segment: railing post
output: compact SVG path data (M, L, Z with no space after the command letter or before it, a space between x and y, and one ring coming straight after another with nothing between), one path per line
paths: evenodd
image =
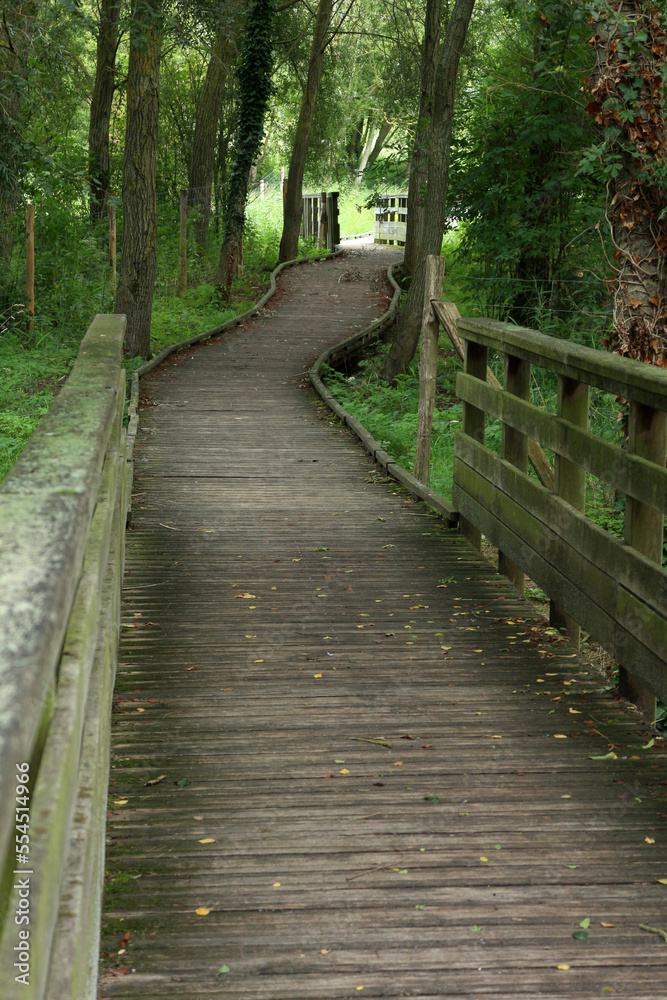
M558 385L557 415L577 426L588 429L589 401L589 385L559 374ZM557 494L578 511L585 512L586 473L583 468L557 454L555 458L555 477ZM578 649L580 641L580 627L556 602L550 601L550 622L552 626L565 630L574 646Z
M487 347L469 340L465 340L465 350L464 369L465 373L486 382L487 362ZM463 402L462 431L480 443L484 445L485 423L485 412L469 403ZM481 531L461 515L459 522L461 532L475 549L481 552Z
M179 244L180 266L178 293L179 296L185 295L187 288L187 217L188 195L187 189L180 189L180 235Z
M322 192L320 196L320 212L319 221L318 244L318 250L327 249L328 220L327 211L327 197L326 192Z
M530 400L530 363L510 354L504 354L504 375L506 391L524 400ZM526 474L528 461L528 439L525 434L503 423L502 428L502 457L522 472ZM498 552L498 570L509 579L521 594L524 589L524 572L502 552Z
M431 436L435 402L435 395L438 358L438 338L440 325L431 305L431 299L440 299L443 285L445 261L441 256L428 255L426 265L426 276L421 329L420 360L420 381L418 427L416 443L414 474L419 481L428 485Z
M667 448L667 413L652 408L633 401L630 406L628 433L628 451L664 467ZM625 529L625 540L630 546L657 563L662 562L664 516L662 512L628 496L626 500ZM652 722L655 718L656 696L624 666L619 666L619 688L621 695L634 703Z

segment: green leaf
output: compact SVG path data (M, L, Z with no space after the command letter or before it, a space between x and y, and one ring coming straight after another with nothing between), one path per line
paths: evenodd
M591 921L590 918L583 918L585 919L580 922L579 926L585 930L587 930L590 926Z
M651 748L654 744L656 739L652 738L649 742L641 747L641 749L645 750Z
M589 759L598 760L614 760L618 758L615 752L611 752L605 755L589 755Z
M588 932L584 930L579 930L581 931L576 931L572 933L572 938L576 940L588 940Z
M174 782L177 786L181 787L185 787L191 783L191 779L187 778L182 778L180 779L179 779Z
M217 974L225 974L230 972L230 970L229 966L225 965L224 965L219 968Z
M415 907L415 909L420 911L424 911L426 910L426 906L424 905L416 904Z
M432 794L434 795L424 796L424 800L432 803L433 804L438 804L440 801L439 796Z

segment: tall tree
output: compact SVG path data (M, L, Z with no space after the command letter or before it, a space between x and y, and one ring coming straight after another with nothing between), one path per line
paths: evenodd
M586 83L591 99L586 109L604 129L604 142L593 151L594 158L600 157L609 181L608 218L614 246L613 294L614 298L614 324L611 340L604 343L618 354L667 368L667 137L664 114L665 110L664 74L667 70L667 39L665 14L655 3L638 0L598 0L592 20L594 33L590 40L596 51L596 67Z
M89 155L88 171L90 194L90 216L92 222L100 218L106 210L106 206L110 192L109 132L115 83L115 66L119 37L119 26L122 0L101 0L96 57L96 71L90 109L90 117L88 141Z
M127 315L125 354L150 358L150 325L156 271L157 227L156 174L159 98L159 77L162 27L161 0L139 0L135 9L131 29L127 89L127 114L122 188L123 208L121 267L115 311Z
M224 220L224 232L219 262L215 277L215 285L229 293L233 279L237 276L241 254L243 229L251 167L259 152L264 135L264 120L272 88L271 76L273 64L273 29L276 9L275 0L252 0L244 32L244 45L239 78L240 90L236 144L236 153L229 179Z
M302 215L302 184L312 125L322 74L328 32L331 22L333 10L333 0L319 0L318 8L311 47L307 78L303 93L289 167L287 189L284 205L284 221L279 256L281 262L293 259L298 255L298 241Z
M188 206L198 212L194 227L195 236L200 245L204 246L207 240L211 213L211 192L214 175L218 127L225 85L236 50L239 10L238 0L231 0L218 27L200 96L197 103L191 160L189 171L189 187Z
M414 263L414 272L403 311L385 363L384 376L392 382L403 371L415 353L419 338L423 305L427 254L440 255L446 218L448 172L457 76L460 58L474 6L475 0L456 0L444 39L440 46L434 86L432 121L428 146L428 164L421 251Z
M421 253L421 242L424 218L424 197L427 178L428 158L428 145L432 121L434 91L438 50L440 40L442 0L427 0L421 61L421 85L419 117L415 131L415 136L411 159L408 188L407 221L403 268L403 276L412 276L416 262Z

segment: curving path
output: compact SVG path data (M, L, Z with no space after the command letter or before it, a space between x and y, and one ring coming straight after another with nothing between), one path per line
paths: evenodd
M306 373L320 352L382 312L390 294L383 275L396 252L366 247L339 260L290 269L264 315L227 336L174 356L142 382L143 397L114 724L101 998L272 1000L336 1000L353 997L474 998L625 998L655 1000L666 992L667 944L640 924L667 930L667 865L664 755L656 747L641 751L647 733L479 556L393 482L376 481L371 461L317 402Z

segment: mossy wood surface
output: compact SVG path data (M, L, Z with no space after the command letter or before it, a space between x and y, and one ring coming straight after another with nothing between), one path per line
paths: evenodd
M4 997L94 997L99 901L102 867L105 802L98 788L93 795L93 809L87 808L91 782L82 789L82 777L93 770L102 790L108 757L108 714L115 656L127 484L126 436L122 426L126 378L119 365L125 326L123 316L97 316L86 335L70 378L5 482L0 497L1 594L0 601L0 777L4 790L0 811L5 878L2 895L8 906L0 931L0 976ZM12 886L15 766L20 762L30 762L30 953L30 988L15 980L15 947L18 942ZM51 987L49 965L57 923L69 917L77 922L77 933L59 941L60 962L67 965L72 987ZM91 686L91 677L101 659L104 675ZM83 868L75 862L82 850L87 858Z

